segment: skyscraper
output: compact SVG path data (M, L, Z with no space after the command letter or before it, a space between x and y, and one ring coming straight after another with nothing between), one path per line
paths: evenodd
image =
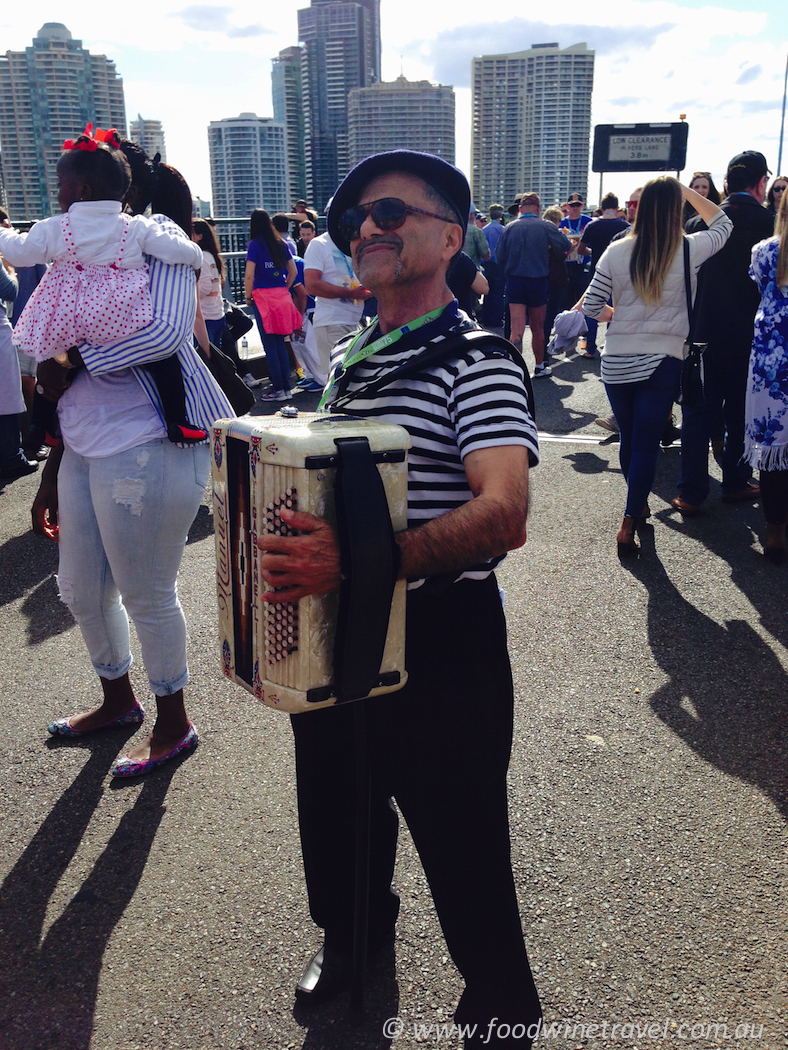
M312 0L311 7L298 11L299 38L306 49L304 103L306 114L306 170L307 196L321 212L350 167L347 117L348 95L353 88L368 86L380 78L380 37L379 0Z
M304 48L299 47L287 47L272 62L272 88L274 120L286 125L289 174L290 178L289 193L291 206L299 199L306 198L305 129L305 116L302 85Z
M290 210L286 125L267 118L259 118L253 113L241 113L238 117L210 122L208 129L209 153L212 193L212 214L217 220L238 219L236 223L220 222L217 227L222 249L226 252L245 251L247 246L250 214L256 208L263 208L271 213ZM229 282L237 299L243 301L244 258L226 259Z
M271 213L289 210L289 179L285 125L268 118L259 118L255 113L242 113L237 117L210 122L208 130L213 215L224 218L242 218L247 222L253 208L264 208Z
M123 83L112 62L103 55L91 55L61 23L45 23L29 48L22 52L8 52L0 60L0 151L5 188L12 218L22 221L43 218L58 212L56 165L66 138L74 138L90 122L104 128L115 127L125 138L126 122Z
M434 85L427 81L411 82L401 75L393 82L379 82L366 87L350 90L348 105L348 125L349 163L351 167L363 159L375 153L398 148L404 148L433 153L453 164L455 160L455 98L452 86Z
M473 58L472 189L473 199L484 209L494 202L510 204L518 192L536 190L545 205L564 202L572 191L586 196L587 189L594 52L584 43L561 49L554 43L533 45L530 49L514 53Z
M166 163L165 137L161 121L144 119L138 114L137 118L132 120L130 124L129 138L143 148L152 159L159 152L161 160Z

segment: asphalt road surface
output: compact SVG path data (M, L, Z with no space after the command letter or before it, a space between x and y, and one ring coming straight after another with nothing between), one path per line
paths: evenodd
M685 522L669 507L678 474L679 447L661 452L644 555L631 569L618 564L614 540L625 498L615 442L592 422L609 411L595 361L558 360L553 377L536 383L543 460L534 474L528 544L508 557L502 568L516 690L515 741L509 778L513 861L527 942L548 1025L540 1047L786 1047L786 967L787 661L786 573L759 554L764 528L759 505L722 505L716 479L703 517ZM290 722L222 679L217 643L212 520L206 503L197 516L183 562L180 589L189 629L191 675L187 705L203 739L195 754L138 782L116 785L107 772L132 735L118 730L73 743L48 740L46 723L97 703L98 689L78 631L56 594L56 547L28 531L35 477L0 488L1 775L3 788L0 845L0 1050L362 1050L458 1047L449 1025L463 985L449 958L413 844L403 828L395 881L403 902L394 952L371 973L365 1017L351 1020L346 996L319 1010L294 1009L293 984L321 939L308 914L301 869ZM143 702L153 708L139 661L131 673Z

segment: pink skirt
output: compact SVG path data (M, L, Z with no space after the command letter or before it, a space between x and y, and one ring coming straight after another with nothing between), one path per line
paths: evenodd
M146 268L121 269L110 265L84 265L57 259L44 275L28 301L14 329L13 344L40 361L47 360L85 342L99 346L134 333L153 320L153 311Z
M284 287L260 288L253 290L253 299L261 318L266 333L273 334L291 335L293 331L300 328L302 324L302 316L295 306L288 289Z

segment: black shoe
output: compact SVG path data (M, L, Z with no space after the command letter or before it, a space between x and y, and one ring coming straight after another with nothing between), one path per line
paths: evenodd
M35 473L39 468L38 462L33 462L24 458L16 461L10 466L0 471L0 478L7 480L14 480Z
M675 426L671 420L666 426L660 439L660 445L664 448L670 447L675 441L680 439L681 435L681 429Z
M333 951L330 947L327 951L324 944L312 957L307 964L296 986L295 993L297 999L303 1003L315 1003L322 1002L339 994L350 986L352 975L352 961L349 956Z
M167 432L169 440L174 443L185 444L195 444L203 441L207 439L208 435L207 431L201 428L194 427L191 423L186 422L182 424L170 423L167 424Z
M341 952L324 944L312 957L307 964L296 986L295 995L299 1002L304 1005L323 1002L341 993L350 987L352 980L353 962L351 953ZM393 953L393 948L395 937L395 927L373 941L368 945L367 960L368 968L376 966L385 959L387 950Z
M47 445L43 444L39 447L34 447L24 446L23 451L28 460L35 461L43 461L49 456L50 449Z

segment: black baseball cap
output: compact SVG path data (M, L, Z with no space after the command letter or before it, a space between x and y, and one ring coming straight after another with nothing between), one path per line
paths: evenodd
M728 179L732 174L743 186L751 186L758 182L766 175L771 173L763 153L747 150L733 157L728 165L726 176Z
M573 193L568 197L567 204L571 204L576 203L583 204L584 200L582 196L577 193Z
M333 241L343 253L350 255L350 245L340 232L341 219L345 211L359 203L359 196L366 185L378 176L393 172L403 172L420 178L443 196L450 205L465 236L471 204L470 188L466 177L460 170L443 159L429 153L407 150L393 150L374 155L363 160L351 170L337 189L328 211L328 231Z

